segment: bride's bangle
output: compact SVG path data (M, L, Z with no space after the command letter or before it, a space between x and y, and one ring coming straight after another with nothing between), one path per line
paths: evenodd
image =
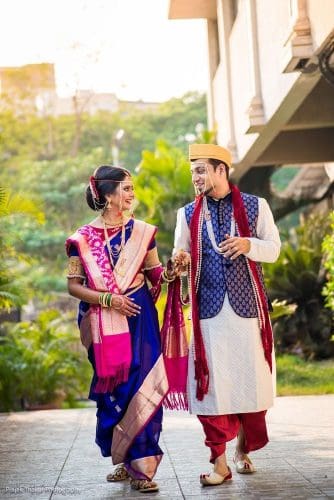
M101 306L105 308L110 307L111 307L112 303L113 296L112 293L106 292L105 293L101 293L99 296L98 301Z
M175 275L171 276L169 276L167 275L167 271L165 268L162 273L162 277L165 282L172 282L174 281L176 276Z

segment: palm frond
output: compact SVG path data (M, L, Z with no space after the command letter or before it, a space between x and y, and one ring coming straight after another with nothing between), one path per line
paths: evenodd
M20 194L14 194L9 190L3 187L0 187L0 217L6 217L14 215L26 215L34 218L38 222L42 224L45 222L45 218L44 214L40 208L35 202L19 193Z

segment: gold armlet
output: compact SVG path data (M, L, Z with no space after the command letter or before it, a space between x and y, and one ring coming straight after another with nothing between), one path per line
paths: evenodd
M86 278L85 274L84 269L81 262L79 257L75 256L71 256L70 258L69 256L68 266L68 270L67 277L70 278L78 277L84 279Z

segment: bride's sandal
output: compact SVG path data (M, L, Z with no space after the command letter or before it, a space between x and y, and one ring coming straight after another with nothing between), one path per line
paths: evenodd
M124 465L120 463L115 469L112 473L110 473L106 476L106 480L109 482L116 482L123 481L129 478L129 475Z
M160 490L157 483L153 481L144 479L143 480L131 479L130 484L131 488L138 491L142 493L156 492Z

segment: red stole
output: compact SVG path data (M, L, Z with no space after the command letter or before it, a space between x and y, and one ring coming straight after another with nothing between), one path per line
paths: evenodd
M197 291L201 268L201 244L203 217L203 194L196 198L194 211L190 223L191 245L191 299L195 354L195 378L197 382L196 397L201 401L208 392L209 384L209 373L204 344L200 324L197 296ZM272 371L272 355L273 335L269 315L267 298L262 284L260 278L258 270L255 262L246 258L249 273L256 302L260 329L265 358ZM246 210L239 189L230 182L230 187L232 195L232 208L237 230L240 237L250 237L251 235Z

